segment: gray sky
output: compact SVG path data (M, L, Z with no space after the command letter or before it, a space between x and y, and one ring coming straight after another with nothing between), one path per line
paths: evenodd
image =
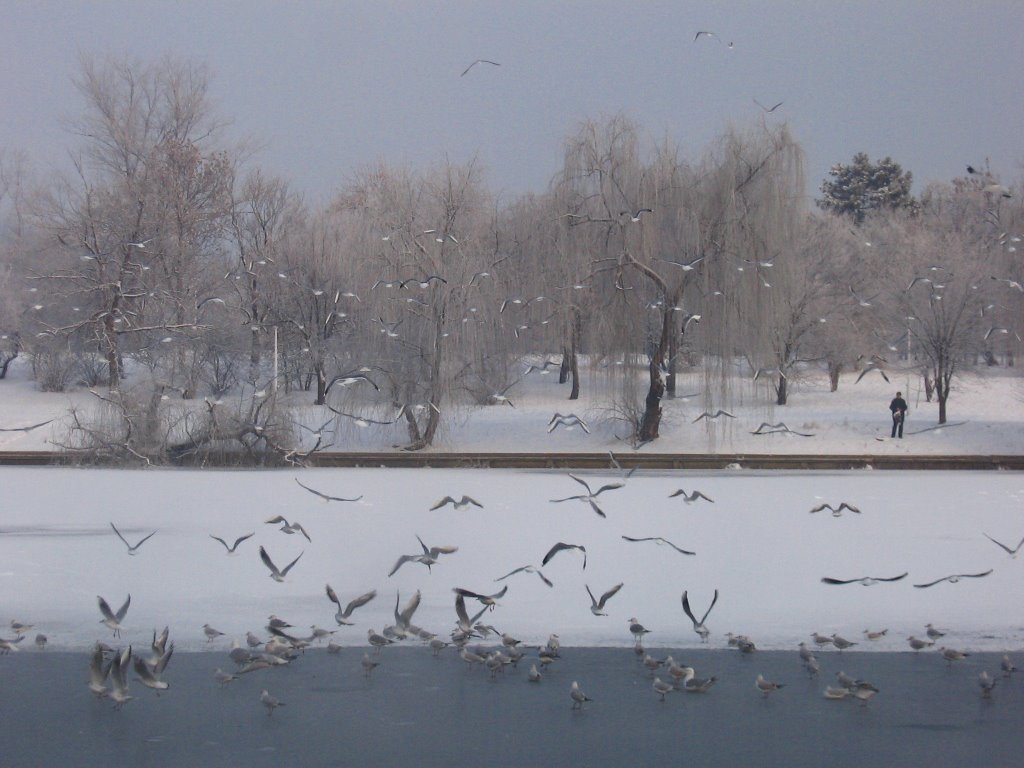
M312 200L325 199L354 172L380 161L422 168L478 156L491 189L509 196L543 189L559 167L563 139L583 120L624 111L654 139L669 135L693 158L729 124L742 126L762 118L753 98L768 106L784 102L767 120L788 122L807 153L808 192L814 197L830 166L865 150L873 160L889 155L914 173L916 191L931 180L947 180L988 159L1005 183L1019 181L1024 157L1024 3L952 0L844 2L817 0L710 2L582 2L273 2L262 0L43 2L0 0L0 149L24 150L43 168L62 166L71 139L60 127L60 117L81 113L82 102L70 82L82 53L155 58L168 52L209 66L218 114L234 121L236 131L261 141L258 164L285 176ZM462 78L459 74L476 58L493 59L500 67L478 65ZM698 30L714 30L721 38L693 39Z

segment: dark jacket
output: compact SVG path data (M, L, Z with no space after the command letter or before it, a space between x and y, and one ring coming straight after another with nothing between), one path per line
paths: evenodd
M891 402L889 408L895 418L897 413L901 416L905 416L906 411L908 410L908 406L905 400L900 397L896 397Z

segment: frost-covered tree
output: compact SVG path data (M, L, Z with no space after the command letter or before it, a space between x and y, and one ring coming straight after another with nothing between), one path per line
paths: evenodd
M909 171L904 172L900 165L889 157L872 163L866 153L856 153L850 164L836 163L829 171L830 178L824 181L821 186L822 197L816 201L818 206L825 210L849 216L859 225L868 213L877 210L913 210L916 206L916 201L911 193L912 175Z

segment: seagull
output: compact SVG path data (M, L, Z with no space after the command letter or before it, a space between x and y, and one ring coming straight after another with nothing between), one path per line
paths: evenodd
M379 662L372 660L368 654L364 653L361 663L366 677L370 676L374 668L379 665Z
M605 616L609 614L602 612L607 601L612 597L622 588L623 584L621 582L614 586L604 593L598 601L593 594L588 585L584 585L591 600L590 610L593 615L598 616Z
M824 698L831 700L843 700L848 698L851 696L851 692L848 688L842 687L838 687L826 686L824 693Z
M756 680L755 685L756 689L760 691L764 697L767 697L771 692L785 687L785 684L778 684L765 679L762 674L758 674Z
M128 555L134 555L139 548L144 543L156 533L157 531L152 532L138 541L135 545L131 545L124 537L111 521L110 526L118 537L125 545L128 549Z
M816 645L821 646L827 645L831 645L833 642L831 637L821 635L816 632L812 632L812 638Z
M858 383L864 376L873 371L877 371L886 382L890 381L884 370L880 366L875 363L868 363L860 373L854 383Z
M573 701L572 709L582 709L585 702L594 701L579 689L578 681L573 681L571 686L570 695Z
M712 413L706 411L702 413L690 423L695 423L701 419L714 420L721 416L724 416L730 418L736 418L733 414L721 409L719 409Z
M585 569L587 560L586 553L586 548L582 545L570 544L559 542L553 545L544 557L542 561L542 565L547 565L550 560L561 551L574 549L583 552L583 569Z
M381 649L385 646L393 643L394 641L377 633L372 628L367 631L368 643L376 649L374 653L379 653Z
M996 680L989 675L987 671L983 670L979 675L978 681L981 691L981 698L990 699L993 690L996 684Z
M900 581L908 575L908 571L902 574L894 577L864 577L844 580L828 577L822 577L821 581L826 584L839 585L858 583L865 586L871 586L880 582L891 582Z
M987 576L993 572L993 568L987 571L973 574L955 574L941 578L931 582L923 584L914 584L913 586L917 588L926 588L942 582L956 583L963 578L979 578Z
M112 630L115 637L120 637L121 623L127 612L131 599L129 594L126 600L116 613L112 611L109 605L103 597L97 595L99 609L104 618L100 622Z
M833 645L841 652L841 651L858 644L858 643L848 640L834 633L832 636Z
M362 495L355 498L347 498L330 496L307 486L302 483L296 478L294 478L297 484L304 489L326 501L351 502L355 502L362 499Z
M124 244L128 247L132 247L137 248L141 250L145 250L148 243L152 242L153 238L152 237L145 240L140 241L136 242L127 242Z
M768 376L779 375L783 380L787 378L786 374L778 367L763 367L757 369L754 373L752 381L755 381L762 376Z
M667 545L683 555L695 555L695 552L684 550L668 540L661 537L651 537L633 538L628 536L622 535L621 538L630 542L638 542L653 541L660 545Z
M472 617L469 617L465 604L465 597L456 591L455 608L457 619L456 623L459 631L467 638L475 634L475 624L488 608L486 605L477 613Z
M1004 654L1001 661L1001 668L1004 677L1010 677L1017 669L1010 659L1008 655Z
M1021 550L1022 546L1024 546L1024 538L1012 549L1006 545L994 539L987 534L983 533L984 536L1008 553L1011 557L1015 557Z
M452 546L435 546L428 548L420 537L417 534L417 539L422 547L422 554L416 555L404 555L400 557L387 576L391 577L404 563L412 561L418 562L427 566L429 572L432 565L437 563L438 559L441 554L451 554L458 551L458 547Z
M667 259L657 259L678 267L686 272L693 271L699 263L703 261L706 257L700 256L688 262L680 262Z
M553 583L544 575L540 569L532 565L527 565L515 569L507 574L494 580L495 581L501 581L517 573L523 572L530 573L536 573L545 584L549 587L554 587Z
M460 75L460 77L465 76L472 68L478 64L489 64L495 66L501 66L498 62L482 59L477 59L470 64Z
M926 626L926 633L930 640L936 640L946 635L946 632L941 631L937 629L929 622Z
M268 716L271 716L276 707L285 706L285 702L279 700L269 693L267 689L262 689L258 700L266 707Z
M254 532L238 537L230 547L224 539L211 534L210 537L223 545L227 551L227 554L234 554L239 544L244 541L254 536Z
M90 673L89 690L100 699L107 695L107 689L105 683L110 670L110 664L104 664L104 657L103 648L98 642L94 647L90 660Z
M732 49L734 46L733 42L724 43L719 36L715 32L707 31L698 31L695 35L693 42L695 42L702 36L704 36L718 40L721 44L725 45L729 48Z
M127 673L132 653L131 646L120 653L115 653L110 665L109 672L112 685L112 690L108 695L114 702L115 709L119 709L133 697L128 694L128 688Z
M479 600L485 607L492 609L497 605L497 600L504 596L507 592L508 586L506 585L502 590L492 595L482 595L460 587L456 587L451 591L464 598L471 598Z
M808 511L811 513L816 513L827 509L831 511L833 516L837 517L841 516L842 510L846 509L857 514L862 514L860 509L846 502L841 502L838 507L834 507L827 503L820 504Z
M474 499L464 494L458 501L450 496L446 496L434 504L429 510L432 511L439 509L450 503L457 510L461 510L466 508L471 505L481 508L484 506Z
M214 677L215 681L223 687L229 683L237 679L236 675L225 672L219 668L215 669Z
M542 675L537 669L536 664L532 664L530 669L528 673L528 682L538 682L542 679Z
M571 429L578 425L582 428L585 433L589 434L590 430L584 420L572 413L565 415L556 412L548 424L548 433L550 433L559 426L563 426L567 429Z
M311 540L308 534L299 522L290 523L283 515L278 515L265 521L265 524L272 524L283 523L282 527L278 530L290 535L299 532L311 543Z
M263 546L261 545L259 548L260 557L265 566L270 570L270 577L277 582L283 582L289 571L298 561L304 553L304 551L283 569L279 570L273 562Z
M549 368L554 367L559 367L562 363L550 360L546 360L540 365L536 365L530 364L523 374L524 376L538 370L542 375L546 375L550 373Z
M145 686L158 691L169 689L169 684L160 678L173 653L174 647L173 642L164 654L157 659L151 664L139 657L134 658L134 667L139 681Z
M762 104L756 99L753 99L754 103L762 109L766 113L771 113L783 105L784 102L779 102L774 105L770 108L766 107Z
M629 215L632 222L640 222L642 213L653 213L653 210L649 208L642 208L632 212L627 210L620 212L619 217Z
M950 648L940 647L939 651L941 652L943 657L947 662L947 664L951 666L952 662L962 660L970 655L969 653L956 650Z
M719 590L715 589L712 601L707 610L698 622L691 609L688 599L688 593L684 590L681 599L683 611L692 622L694 631L698 634L702 642L707 642L710 632L705 624L706 619L717 602Z
M908 643L912 649L916 652L928 647L933 646L934 642L919 639L913 636L909 636L907 639Z
M347 621L354 611L356 609L365 605L377 596L376 590L372 590L350 601L342 611L340 600L331 586L327 583L326 588L327 597L336 605L338 609L335 615L336 622L340 625L353 625L353 622Z
M674 686L669 683L663 682L657 675L654 679L652 686L654 692L660 696L660 701L665 702L665 695L675 690Z
M650 633L650 630L646 629L634 616L627 621L630 623L629 630L633 636L637 645L641 644L643 635Z
M695 490L688 494L684 489L678 489L670 494L668 498L673 498L679 496L683 496L683 500L688 503L691 503L699 499L703 499L711 503L714 503L713 499L707 496L698 490Z
M601 517L606 517L605 513L601 509L597 504L595 500L597 496L606 491L618 489L625 485L621 482L602 485L597 491L593 491L587 482L569 473L569 477L584 486L587 493L559 499L549 500L553 503L557 503L572 500L578 500L588 502L593 510Z
M418 589L400 612L398 608L400 599L400 594L396 589L396 601L394 611L395 627L398 631L397 633L400 638L408 636L410 632L412 618L419 606L421 601L421 593Z
M884 629L879 631L864 630L865 637L869 640L877 640L883 637L888 634L888 629Z

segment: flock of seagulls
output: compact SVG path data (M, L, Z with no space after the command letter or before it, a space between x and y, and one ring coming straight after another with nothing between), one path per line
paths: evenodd
M541 646L528 646L507 631L500 631L488 620L511 590L507 582L495 593L455 586L453 626L447 639L413 623L423 597L418 589L404 602L396 589L392 623L380 630L366 629L366 645L373 650L364 654L360 667L369 678L383 662L383 650L404 640L421 641L436 657L453 645L466 666L486 668L492 680L525 659L529 664L526 682L541 684L561 657L561 642L555 633ZM120 709L134 698L129 692L129 672L134 670L136 682L159 693L169 689L166 673L175 648L166 626L161 634L154 631L149 654L142 654L134 647L112 648L98 641L90 653L88 689ZM247 631L244 646L234 639L228 655L237 668L231 673L217 667L212 681L223 688L246 675L295 662L309 647L326 642L326 653L337 654L343 648L332 637L337 630L311 626L308 634L272 614L265 627L268 640ZM651 689L660 703L675 692L709 694L718 676L699 676L693 666L673 660L672 655L657 660L643 646L648 635L658 635L632 615L627 622L635 657L653 678ZM598 487L571 473L567 477L583 488L581 493L549 501L555 503L576 500L589 505L603 520L608 516L595 502L599 496L623 488L633 471L626 471L611 454L611 466L621 479ZM587 548L584 544L560 541L550 546L539 565L522 565L492 580L502 583L519 574L535 574L548 589L556 586L541 569L563 553L579 554L583 572L587 567ZM342 598L329 583L323 588L338 628L356 625L356 613L378 597L376 588ZM822 695L828 700L856 700L865 706L880 691L877 686L839 671L836 685L827 684ZM387 575L391 577L407 563L420 563L430 569L459 552L458 545L429 545L417 534L418 552L400 555ZM712 632L707 623L721 596L716 587L702 614L695 613L688 590L683 589L679 605L702 644L708 643ZM105 598L97 595L100 623L119 639L132 601L130 593L115 612ZM593 617L608 617L611 601L626 587L621 580L598 594L584 583ZM821 582L831 586L890 584L907 579L908 571L891 576L821 577ZM906 643L915 654L933 648L947 633L928 623L922 639L910 634ZM263 545L258 546L258 556L275 582L284 582L305 551L279 569ZM818 651L830 647L841 653L860 643L837 634L812 633L811 638ZM624 536L620 539L631 544L654 543L686 557L696 554L661 536ZM430 511L485 506L471 496L445 496L430 507ZM312 545L310 534L298 523L279 514L264 521L286 535L301 534ZM764 699L776 694L788 684L751 672L754 688ZM756 659L757 645L748 635L725 633L729 647ZM140 548L158 532L154 530L132 544L112 522L112 531L131 556L146 556ZM18 638L0 641L0 653L11 653L33 625L12 620L10 627ZM800 662L812 678L820 673L819 660L805 642L799 644ZM914 587L923 588L991 575L992 568L984 572L952 574ZM569 689L572 710L580 710L594 701L574 679ZM229 540L210 534L229 555L236 555L255 530ZM964 661L971 652L944 645L936 651L948 666ZM861 515L861 509L845 500L836 505L820 503L809 512L831 511L835 517L845 510ZM991 698L998 678L984 670L977 679L981 697ZM263 687L258 697L268 716L285 704ZM681 496L689 503L714 500L700 491L678 489L669 498ZM209 646L224 640L226 633L208 623L201 628ZM985 537L1013 559L1024 546L1024 538L1013 548L984 533ZM885 637L889 629L864 630L864 643ZM1000 666L1005 679L1017 670L1007 655ZM301 488L327 501L339 500L297 481ZM466 606L474 600L479 607L472 614ZM39 634L37 644L41 649L47 640Z

